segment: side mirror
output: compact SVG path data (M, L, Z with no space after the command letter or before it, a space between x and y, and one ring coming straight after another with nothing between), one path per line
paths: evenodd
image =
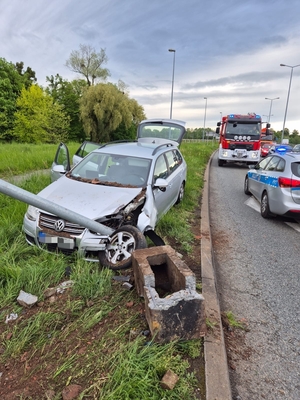
M219 134L220 132L220 128L218 126L216 129L216 133Z
M154 186L156 188L157 188L162 191L165 192L168 185L168 183L166 179L159 178L155 181Z
M218 127L221 126L221 122L218 122L217 125Z
M67 173L66 172L65 167L62 165L56 165L54 166L53 166L52 170L55 172L63 174Z
M62 165L52 165L50 173L51 181L52 182L56 181L57 180L67 172L64 166Z

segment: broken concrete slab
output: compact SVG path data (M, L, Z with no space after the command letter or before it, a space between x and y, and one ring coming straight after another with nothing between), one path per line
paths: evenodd
M139 295L145 298L145 314L152 335L155 341L164 343L175 340L184 339L186 340L199 338L205 335L206 331L204 299L202 295L196 292L196 278L194 274L188 267L171 246L166 245L137 250L132 254L132 264L134 275L136 288Z
M19 297L18 295L17 301L21 306L29 308L31 307L38 302L38 297L29 293L27 293L22 290L20 290Z
M160 383L160 385L163 389L172 390L173 390L175 386L179 379L179 376L172 371L171 370L167 370Z

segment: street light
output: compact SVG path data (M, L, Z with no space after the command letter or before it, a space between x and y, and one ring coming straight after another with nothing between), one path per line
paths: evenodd
M206 99L205 105L204 120L204 126L202 138L204 141L204 133L205 129L206 117L207 103L207 97L204 97L205 101Z
M222 122L222 112L220 112L220 119Z
M172 84L171 97L170 114L170 119L172 119L172 114L173 98L174 81L175 62L175 54L176 50L174 49L170 49L167 51L172 52L173 52L173 65L172 80Z
M262 114L264 115L261 116L267 116L265 117L269 118L269 115ZM273 116L273 114L270 115Z
M283 141L284 135L285 125L287 113L289 99L291 84L293 73L293 69L299 66L300 66L300 64L293 66L288 65L284 64L280 64L280 66L288 67L291 68L290 78L288 92L286 105L284 119L282 133L281 143Z
M270 107L268 119L268 124L270 121L271 114L272 104L274 100L279 99L279 97L277 97L275 98L270 99L272 98L265 98L266 100L270 100Z

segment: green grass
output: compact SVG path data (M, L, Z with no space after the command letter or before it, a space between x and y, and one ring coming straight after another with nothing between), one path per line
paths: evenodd
M31 387L37 378L39 383L28 399L35 400L40 399L47 389L54 389L57 400L61 398L60 394L65 385L72 383L81 384L84 390L79 399L129 399L186 399L195 399L195 392L199 385L196 375L189 369L189 359L203 358L201 340L174 342L159 346L141 333L148 329L146 320L140 316L145 301L138 297L135 291L124 290L121 283L112 279L115 272L105 269L100 270L97 263L88 263L80 259L71 260L65 256L45 253L26 244L22 230L22 221L27 205L0 193L0 320L5 321L5 317L11 313L18 313L17 321L0 325L0 363L17 374L15 379L21 387ZM198 207L204 182L203 176L208 160L217 145L197 143L183 143L181 148L188 165L188 178L183 202L171 210L159 223L158 231L165 239L172 238L178 243L177 251L191 252L194 239L190 226L194 210ZM0 151L0 173L1 177L47 168L51 165L57 146L16 145L3 145ZM35 194L50 183L48 175L34 175L18 185ZM68 278L75 283L52 303L44 297L45 289L55 287ZM31 309L25 309L15 302L20 290L37 295L40 304ZM173 391L163 390L158 383L169 368L180 377ZM71 276L65 276L67 266L71 266ZM1 157L6 153L6 163ZM76 144L72 147L76 150L80 146Z
M232 327L240 329L245 329L245 324L240 321L237 320L232 311L227 311L225 314L227 318L229 325Z
M50 144L16 144L18 143L5 144L1 143L0 150L0 176L8 178L17 175L32 171L46 169L50 168L52 163L59 143L54 145ZM75 152L79 148L80 144L71 142L68 145L71 157Z
M189 254L192 248L194 237L190 227L190 221L193 221L194 217L194 210L198 207L201 196L201 192L204 185L204 173L209 159L214 150L218 147L215 141L207 144L199 143L182 143L181 150L188 166L187 179L185 190L185 195L182 203L177 206L172 208L157 225L157 233L162 237L166 239L170 237L175 240L179 247L178 250Z

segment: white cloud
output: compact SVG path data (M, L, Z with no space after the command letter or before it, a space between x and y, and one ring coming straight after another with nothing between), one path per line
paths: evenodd
M0 20L0 57L13 62L22 61L36 71L39 83L45 85L46 76L58 74L69 80L77 77L64 66L72 50L77 50L80 44L89 44L97 50L104 48L109 59L107 67L111 72L111 80L116 83L119 78L129 85L130 93L144 107L148 118L169 116L170 107L173 53L168 52L169 47L176 49L173 112L173 118L185 120L188 127L204 126L204 96L208 98L207 105L206 126L215 127L221 113L241 113L254 112L268 116L270 103L266 98L281 97L273 102L271 122L276 131L282 129L291 69L279 66L280 62L291 66L300 64L299 45L300 26L298 20L300 5L299 0L290 0L288 5L280 0L250 0L242 2L235 0L179 0L175 2L171 0L88 0L81 2L74 0L30 0L26 2L19 0L1 1ZM286 125L291 130L300 128L299 109L300 67L294 69Z

